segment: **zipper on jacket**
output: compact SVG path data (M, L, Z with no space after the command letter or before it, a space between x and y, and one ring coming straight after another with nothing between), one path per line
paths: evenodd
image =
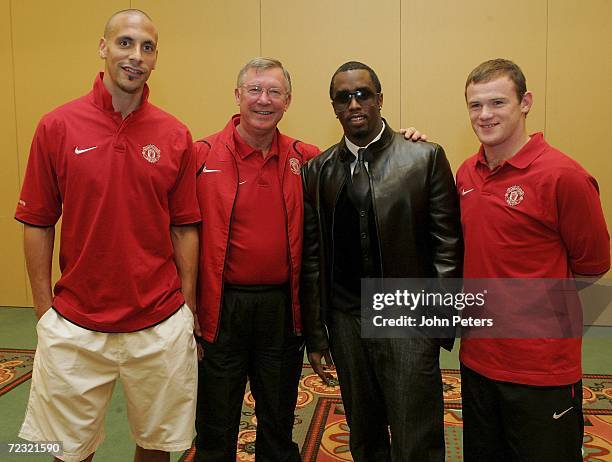
M233 217L236 202L237 191L233 198L233 199L229 222L228 231L228 235L225 254L224 259L223 268L221 276L221 285L220 300L218 308L217 325L214 340L215 342L217 340L221 324L221 319L224 294L225 274L230 246L231 238L231 233ZM235 160L232 154L233 164L234 170L236 174L236 182L237 190L238 192L239 176ZM229 151L229 147L226 147Z
M296 336L299 333L296 326L296 317L294 311L293 277L293 260L291 252L290 238L289 233L289 220L285 198L284 191L284 179L286 172L285 172L287 166L286 162L283 171L283 177L281 181L281 189L283 200L283 204L286 220L285 226L286 230L287 242L287 248L289 259L289 292L290 296L293 332ZM300 190L302 189L300 186ZM301 187L301 181L300 184Z

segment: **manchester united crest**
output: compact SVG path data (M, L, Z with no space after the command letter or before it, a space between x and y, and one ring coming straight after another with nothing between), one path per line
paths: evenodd
M521 203L524 198L524 193L523 189L519 186L515 185L508 188L505 194L505 199L508 205L512 206L516 206Z
M301 171L301 161L296 158L290 158L289 161L291 172L297 175L300 175Z
M161 152L159 148L152 144L150 144L143 147L142 152L143 157L149 162L151 163L155 163L159 161Z

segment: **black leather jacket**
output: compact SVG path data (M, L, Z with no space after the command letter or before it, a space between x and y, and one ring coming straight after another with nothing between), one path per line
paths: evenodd
M379 242L382 278L410 278L461 277L461 266L463 255L459 207L452 172L442 147L434 143L406 141L403 136L393 131L387 124L380 140L367 147L372 156L368 166L374 214ZM302 318L308 351L319 351L329 348L325 325L325 314L329 305L333 259L333 219L336 202L348 176L343 159L351 155L343 140L309 161L302 170L304 190L304 230L301 291ZM442 346L452 348L452 338Z

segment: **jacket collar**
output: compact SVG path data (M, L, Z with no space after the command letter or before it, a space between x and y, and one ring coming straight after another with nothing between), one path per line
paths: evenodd
M235 118L233 116L231 125L233 132L232 137L234 149L234 153L242 159L244 159L255 153L259 153L261 156L261 151L248 144L241 136L237 129L240 119L239 117ZM273 157L278 156L278 137L279 133L276 129L272 140L268 157Z
M370 144L366 149L364 156L364 160L367 161L373 160L377 153L387 148L393 139L394 131L383 117L383 120L385 127L379 140ZM344 135L338 145L338 149L340 160L345 161L352 162L355 158L346 145L345 138Z
M240 114L234 114L220 134L218 139L218 141L228 148L224 153L221 153L222 159L225 155L229 156L238 155L234 135L235 126L239 124L240 120ZM285 167L292 152L294 140L284 135L276 128L276 133L275 137L277 141L278 151L278 157L279 179L283 180L285 171ZM301 162L301 159L297 159Z
M225 144L234 154L237 150L233 134L234 132L234 127L238 125L240 121L240 114L234 114L222 131L219 136L219 140ZM282 157L284 153L289 153L293 143L292 139L284 135L276 127L276 137L278 141L279 156Z

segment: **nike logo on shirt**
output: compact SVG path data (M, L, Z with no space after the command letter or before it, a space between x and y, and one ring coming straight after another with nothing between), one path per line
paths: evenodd
M209 169L207 169L204 165L204 167L201 172L203 173L220 172L221 172L221 170Z
M77 147L75 147L74 152L77 155L79 155L97 148L97 146L93 146L93 147L86 148L84 149L80 149Z
M473 191L475 189L473 188L472 188L468 190L462 189L462 196L464 196Z
M558 419L560 418L572 409L573 409L573 406L558 414L556 413L557 412L553 413L553 419L557 420Z

